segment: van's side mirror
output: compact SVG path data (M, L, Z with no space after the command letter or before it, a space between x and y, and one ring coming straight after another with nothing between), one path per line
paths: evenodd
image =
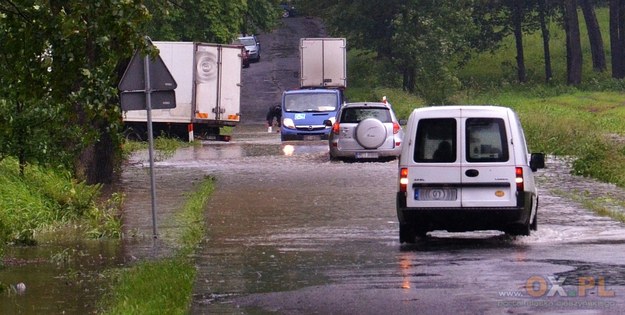
M333 125L331 120L324 120L324 122L323 122L325 126L330 127Z
M403 126L403 125L407 125L408 121L407 119L400 119L399 122L399 124Z
M532 171L536 172L538 169L545 168L545 157L544 153L532 153L530 159L530 167Z

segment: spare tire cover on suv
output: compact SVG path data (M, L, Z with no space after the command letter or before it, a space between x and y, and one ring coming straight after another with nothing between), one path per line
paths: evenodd
M356 129L356 133L355 137L357 142L363 147L369 149L374 149L379 147L385 142L386 138L386 129L384 125L380 120L373 118L368 118L363 120L357 125Z

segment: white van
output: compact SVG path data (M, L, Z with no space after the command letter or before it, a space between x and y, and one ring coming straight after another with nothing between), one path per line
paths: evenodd
M512 235L529 235L531 229L536 231L538 197L533 175L536 170L544 167L544 153L528 154L522 127L516 113L507 107L462 105L458 106L438 106L415 109L410 116L405 131L404 142L399 160L399 184L396 203L399 222L400 243L413 243L417 236L424 237L427 232L438 230L457 232L477 230L500 230Z

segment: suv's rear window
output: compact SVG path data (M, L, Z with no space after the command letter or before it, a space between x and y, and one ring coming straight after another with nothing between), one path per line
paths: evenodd
M452 118L438 118L434 119L423 119L418 122L414 158L416 162L434 163L447 162L455 162L457 159L456 154L457 150L456 137L456 131L457 127L456 120Z
M358 123L363 120L369 118L375 118L379 120L384 123L392 122L391 116L389 110L385 108L345 108L341 115L340 122L343 123Z
M466 147L467 155L466 160L469 162L507 162L509 158L508 147L504 120L500 118L469 118L466 122Z

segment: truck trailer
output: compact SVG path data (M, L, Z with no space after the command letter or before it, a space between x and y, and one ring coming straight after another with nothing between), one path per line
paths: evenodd
M172 42L156 41L152 43L158 48L161 58L176 82L175 95L176 107L169 109L155 109L151 111L152 124L155 137L164 133L181 138L188 137L191 142L195 136L211 140L229 140L228 136L220 135L220 127L235 126L240 122L240 100L242 59L245 51L241 45L228 45L192 42ZM147 110L133 110L123 112L123 119L128 137L143 139L147 138Z

